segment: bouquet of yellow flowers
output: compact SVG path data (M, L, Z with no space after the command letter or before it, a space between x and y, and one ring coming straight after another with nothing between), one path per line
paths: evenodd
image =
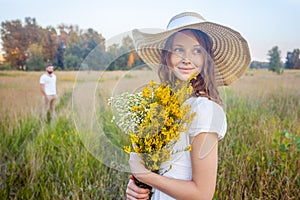
M121 129L130 136L131 145L124 146L124 150L129 153L131 152L135 152L139 154L145 167L149 170L158 173L161 164L171 159L173 146L180 138L180 133L186 131L186 125L190 123L195 115L190 113L190 105L184 103L190 96L193 88L185 83L179 83L171 88L170 85L162 85L151 81L149 85L144 88L142 92L132 94L128 93L124 93L118 96L109 99L109 103L115 110L118 115L118 117L114 119ZM137 182L138 186L143 187L148 187L142 183Z

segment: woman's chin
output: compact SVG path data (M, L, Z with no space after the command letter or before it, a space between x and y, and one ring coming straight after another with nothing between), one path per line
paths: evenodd
M182 81L186 81L190 80L190 79L192 75L190 74L182 74L176 77L178 78L178 79Z

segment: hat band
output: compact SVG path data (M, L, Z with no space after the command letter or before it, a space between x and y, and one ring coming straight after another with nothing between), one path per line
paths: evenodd
M167 31L168 30L174 29L179 27L188 25L198 23L205 22L204 18L197 17L193 16L183 16L185 17L178 18L171 21L169 23L167 27Z

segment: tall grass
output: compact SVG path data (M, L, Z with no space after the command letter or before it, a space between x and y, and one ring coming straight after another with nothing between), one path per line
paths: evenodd
M299 96L294 95L293 91L290 91L288 95L277 95L279 90L274 93L259 99L243 98L233 93L227 96L227 103L228 131L224 140L220 142L219 155L219 170L217 188L215 196L216 199L300 199L300 173L299 169L300 147L300 105Z
M29 116L20 120L17 126L13 127L6 126L6 122L2 121L0 124L0 145L1 171L0 196L6 199L119 199L125 195L124 186L127 182L128 174L116 171L107 167L95 158L86 150L77 133L70 113L63 112L58 114L57 118L49 124L36 117ZM68 92L62 99L57 107L61 107L70 108L66 100L71 98Z
M50 123L40 120L38 113L28 113L21 118L17 118L17 123L10 123L10 117L1 116L0 121L0 197L4 199L125 199L125 191L128 179L128 173L123 173L107 167L89 153L83 144L76 130L71 113L71 99L72 91L68 90L60 99L57 109L57 117ZM225 100L228 123L228 129L226 137L219 144L219 164L217 186L214 199L300 199L300 108L299 93L292 90L286 91L279 89L257 98L241 95L232 89L224 90L226 96ZM101 120L106 120L104 129L112 143L121 146L116 126L110 123L111 113L106 113Z

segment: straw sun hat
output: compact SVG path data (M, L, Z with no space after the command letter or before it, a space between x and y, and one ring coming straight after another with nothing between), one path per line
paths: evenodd
M213 45L213 59L215 66L215 74L217 83L219 86L224 85L229 85L241 76L250 64L250 54L247 42L239 33L227 27L214 23L205 21L201 15L193 12L184 12L173 17L170 21L166 29L168 30L157 33L146 33L136 29L132 32L136 50L145 63L151 67L157 67L160 63L160 52L164 47L166 39L174 33L183 29L189 28L192 29L197 29L207 34L211 38Z

